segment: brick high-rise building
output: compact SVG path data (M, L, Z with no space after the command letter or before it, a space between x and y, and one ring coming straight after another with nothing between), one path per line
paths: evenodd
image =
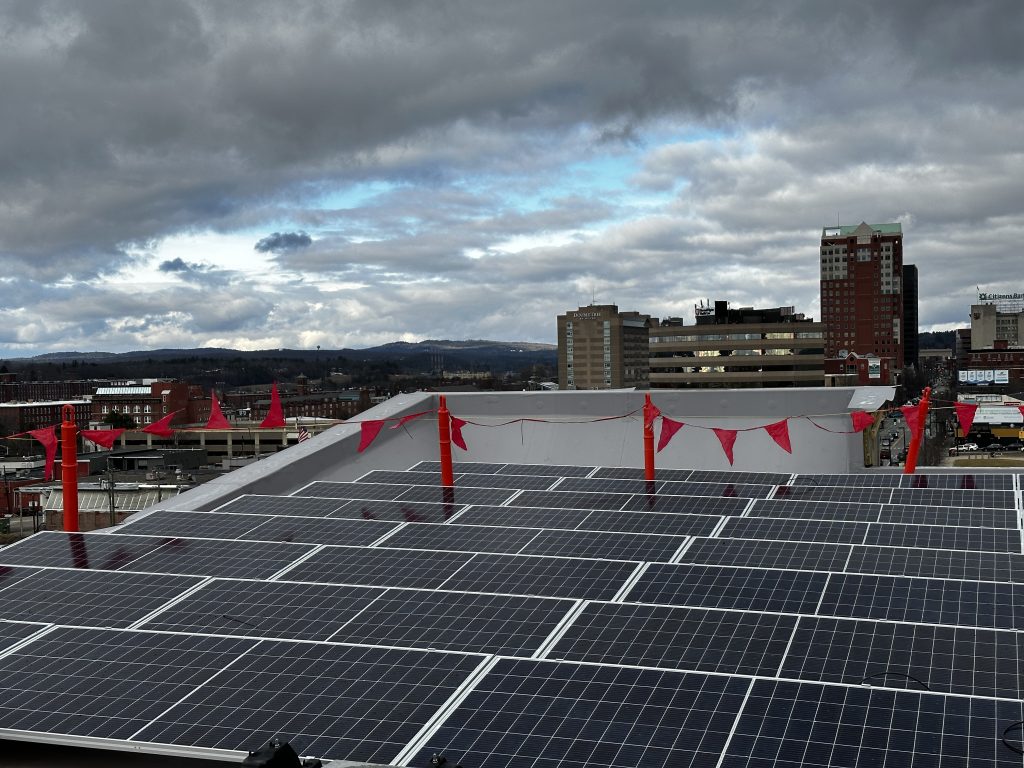
M822 232L820 252L820 278L822 319L826 326L825 343L826 371L830 360L837 360L852 354L892 359L892 369L900 370L904 367L906 336L904 317L902 231L899 223L869 225L863 222L855 226L825 227Z
M590 305L557 317L559 389L610 389L647 385L649 374L648 360L650 316L634 312L619 312L617 305Z

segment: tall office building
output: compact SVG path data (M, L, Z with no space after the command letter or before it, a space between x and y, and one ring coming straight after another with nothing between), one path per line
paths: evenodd
M617 305L590 305L557 317L559 389L611 389L647 385L650 316L634 312L619 312Z
M906 333L904 318L902 232L900 223L870 225L863 222L854 226L825 227L822 232L820 252L820 278L822 318L826 328L825 343L825 361L846 358L851 354L891 358L893 369L900 370L904 366Z

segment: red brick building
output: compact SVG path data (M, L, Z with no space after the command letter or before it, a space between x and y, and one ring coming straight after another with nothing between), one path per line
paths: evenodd
M163 381L140 385L99 387L92 399L92 422L104 423L113 411L131 418L140 428L159 420L173 411L180 411L172 421L173 425L204 423L209 418L211 403L209 396L200 387L182 382Z
M822 319L825 324L825 359L844 359L851 353L864 357L871 355L892 360L892 366L897 372L904 367L907 328L904 319L902 231L899 223L869 225L863 222L856 226L825 227L822 231L820 254L820 278Z

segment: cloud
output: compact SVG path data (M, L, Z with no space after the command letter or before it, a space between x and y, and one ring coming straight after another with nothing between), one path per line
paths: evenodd
M276 232L259 240L254 247L256 251L264 253L281 253L309 247L313 242L312 238L305 232L290 232L282 233Z
M174 259L161 262L158 267L159 271L172 273L177 272L191 272L196 270L200 265L189 264L179 257Z

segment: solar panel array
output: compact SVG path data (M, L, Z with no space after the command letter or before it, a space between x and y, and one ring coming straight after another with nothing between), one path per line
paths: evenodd
M43 532L0 551L0 737L149 750L251 750L276 735L308 756L425 767L434 753L473 768L524 766L1020 766L1024 715L1024 514L1020 475L797 475L666 470L648 484L637 469L468 463L457 466L455 489L438 488L436 462L423 462L406 472L372 471L355 483L313 482L287 497L243 495L213 511L161 510L116 529L83 534Z

